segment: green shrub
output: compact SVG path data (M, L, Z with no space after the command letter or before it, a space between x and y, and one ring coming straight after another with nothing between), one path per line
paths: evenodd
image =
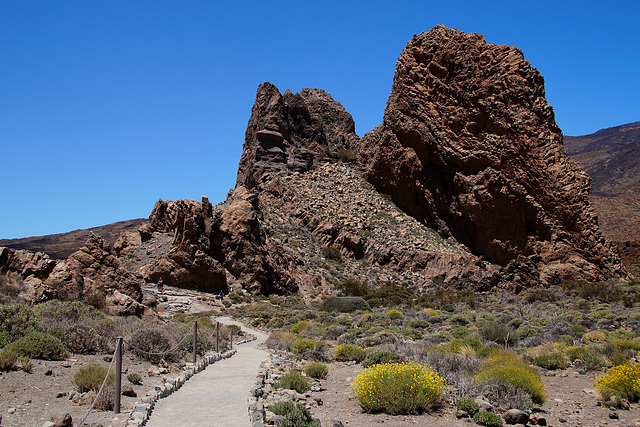
M371 293L369 286L357 279L349 278L339 285L339 288L348 296L359 297L363 297Z
M310 325L308 321L300 321L290 328L290 332L295 333L293 334L298 334L306 332L310 330Z
M293 370L283 375L275 384L275 388L282 388L295 390L299 393L304 393L310 390L310 383L308 378L303 376L300 372Z
M20 357L19 359L20 365L20 369L28 373L31 373L33 368L33 362L27 357Z
M337 346L334 352L335 359L339 361L354 361L359 363L363 360L365 356L365 352L363 348L353 344L345 343Z
M136 373L131 373L127 375L127 379L131 384L138 385L142 384L142 379L140 375Z
M296 403L295 403L291 401L281 401L269 406L268 409L274 414L283 416L292 411L295 407Z
M270 411L277 415L280 415L284 417L278 424L278 426L291 427L320 427L320 425L315 421L307 408L300 404L289 401L282 402L279 402L269 407Z
M311 350L323 350L327 347L324 343L311 339L299 338L295 340L294 339L291 349L292 352L298 356L304 356L305 353Z
M512 347L518 343L519 339L519 335L515 329L507 325L491 321L483 324L479 332L480 336L486 341L493 342L500 345Z
M340 250L336 247L332 246L330 246L322 248L321 253L324 258L332 260L339 262L342 260L342 255Z
M530 292L525 298L528 303L533 303L538 301L549 302L553 302L557 301L557 296L552 290L546 289L537 289Z
M475 308L477 302L475 295L472 291L459 291L448 289L441 289L421 295L417 300L415 304L421 307L430 308L436 307L439 309L447 311L453 311L456 305L462 304L470 308Z
M480 409L479 405L473 398L469 397L462 397L455 402L456 408L459 410L464 411L469 414L472 418Z
M484 383L491 380L495 380L507 383L517 389L521 389L530 395L533 402L537 404L542 404L546 401L547 397L544 390L544 386L536 369L530 366L516 355L502 351L496 351L486 359L476 377L477 380Z
M481 411L476 413L473 417L473 422L479 425L483 426L494 427L503 426L503 421L499 415L495 413L486 411Z
M416 292L407 287L398 285L389 284L380 288L374 292L364 297L371 306L380 307L406 306L410 307L413 306L413 300Z
M587 347L577 347L571 346L566 349L566 354L569 360L573 362L578 359L583 361L586 364L592 363L599 364L600 360L597 355L597 353L594 349Z
M610 361L612 366L623 365L627 363L628 363L628 359L624 352L618 351L614 352L608 356L609 361Z
M613 340L612 342L617 350L622 351L629 350L640 351L640 343L633 341L625 339L616 339L618 340Z
M103 313L92 306L78 301L64 301L52 300L37 306L34 310L37 315L40 329L44 332L52 334L60 338L69 351L80 354L93 354L103 351L109 351L115 338L113 326L114 322Z
M32 332L11 344L11 348L13 348L19 356L28 357L32 359L51 360L63 360L68 356L68 352L64 345L60 339L52 335L40 332Z
M406 363L391 363L375 365L366 369L358 375L352 384L353 390L363 410L372 413L384 413L392 415L409 414L418 414L428 410L438 399L446 386L446 381L428 367L414 362Z
M17 366L18 356L16 351L10 347L5 347L0 354L0 371L4 371L15 370Z
M308 377L319 379L322 379L326 377L328 373L328 368L326 364L321 362L314 362L305 367L305 372Z
M362 297L329 297L320 306L320 311L349 313L354 312L359 310L364 311L372 310L370 306Z
M520 338L525 339L536 335L542 332L543 330L544 329L536 325L530 324L526 324L518 329L517 331L519 335Z
M564 355L559 352L554 351L554 352L547 354L543 354L538 356L534 358L533 363L536 365L546 369L551 370L566 369L567 365Z
M37 318L33 310L27 305L18 303L10 305L0 305L0 348L30 333L38 330Z
M614 395L620 399L625 399L632 403L640 401L640 365L636 364L625 364L612 367L603 375L597 378L594 385L605 402L611 400Z
M98 392L108 372L108 368L97 364L92 364L81 368L74 376L73 381L79 393L90 391ZM107 379L107 386L115 383L115 372L110 372Z
M392 351L387 350L379 348L373 348L365 351L365 357L362 362L362 366L366 368L377 364L388 363L397 363L402 362L404 358L400 355Z

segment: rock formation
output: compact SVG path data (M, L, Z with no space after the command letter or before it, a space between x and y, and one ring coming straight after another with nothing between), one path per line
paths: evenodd
M139 279L119 266L116 258L111 252L110 245L100 237L91 233L83 248L74 253L65 261L52 260L42 252L34 253L29 251L0 248L0 273L11 280L22 282L24 287L21 296L31 303L38 303L53 299L82 301L103 309L108 313L120 315L142 315L143 307L140 303L142 296Z
M355 134L355 124L350 114L326 92L320 89L304 89L295 94L288 90L282 96L276 87L270 83L263 83L257 90L256 98L246 132L242 155L238 170L237 185L252 189L268 177L293 172L305 172L324 162L337 159L339 150L355 148L360 138Z
M589 178L579 165L566 155L551 106L546 102L542 75L525 60L521 51L514 47L487 44L483 36L438 26L428 32L417 35L409 42L398 60L391 93L385 111L383 123L364 137L360 148L359 163L367 178L381 193L390 194L399 207L445 236L451 236L491 262L517 270L516 265L527 265L533 280L548 283L564 278L595 280L621 273L620 261L612 247L599 230L596 217L588 202Z
M282 255L282 251L265 233L261 225L261 211L255 194L240 186L231 193L223 208L214 208L205 196L201 202L190 200L158 201L150 217L150 226L156 232L173 233L173 242L170 251L158 260L142 268L140 272L146 281L154 281L163 276L166 282L182 286L193 285L201 290L213 292L228 291L226 271L247 290L256 293L290 293L296 291L298 285L292 275L289 266L297 262Z

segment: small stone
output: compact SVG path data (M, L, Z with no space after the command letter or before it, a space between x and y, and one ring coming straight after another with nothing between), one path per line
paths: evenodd
M510 409L504 414L503 418L505 423L513 425L514 424L528 424L529 420L529 414L523 411L516 409Z
M619 419L619 417L618 413L614 411L610 411L608 416L609 416L610 419Z
M54 427L69 427L73 425L72 418L70 414L65 412L63 413L59 413L50 417L50 420L54 423Z
M134 398L137 397L137 394L133 388L129 386L124 386L121 392L123 396L134 397Z
M55 397L57 398L61 398L67 396L67 393L65 392L58 392Z

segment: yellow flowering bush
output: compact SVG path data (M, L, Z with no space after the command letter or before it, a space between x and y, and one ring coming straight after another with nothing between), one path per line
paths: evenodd
M354 392L363 410L370 413L384 413L392 415L409 414L419 414L429 409L440 396L447 384L445 380L427 366L414 362L405 362L401 363L387 363L374 365L360 373L351 384Z
M630 402L636 402L640 400L640 365L636 364L623 364L611 368L603 375L597 378L594 386L599 392L604 401L610 400L612 396L616 396L622 399L626 399Z
M496 351L486 359L476 377L477 381L484 382L491 380L501 381L512 385L514 388L521 389L529 394L533 402L537 404L543 404L547 399L543 384L540 378L538 371L515 354L503 351Z
M399 311L395 309L394 309L387 311L387 316L390 318L395 319L403 317L403 314Z

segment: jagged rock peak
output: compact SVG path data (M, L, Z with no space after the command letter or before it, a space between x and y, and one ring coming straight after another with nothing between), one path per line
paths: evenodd
M249 189L255 188L266 176L285 175L291 172L302 172L310 170L325 162L337 159L339 149L354 149L360 139L355 132L355 125L352 117L343 106L322 89L304 89L295 94L288 90L282 95L276 86L268 82L260 85L257 90L256 98L248 124L237 176L237 186L243 186Z
M514 263L524 265L545 283L565 278L599 279L620 273L620 261L611 244L604 239L588 201L589 178L579 165L567 156L562 143L562 134L555 122L553 110L546 100L542 75L526 61L521 51L515 47L490 44L480 34L469 34L440 25L409 40L397 63L395 74L382 125L365 135L359 153L359 164L368 180L382 193L393 195L393 200L401 209L434 228L443 236L452 236L469 247L474 253L502 266Z

